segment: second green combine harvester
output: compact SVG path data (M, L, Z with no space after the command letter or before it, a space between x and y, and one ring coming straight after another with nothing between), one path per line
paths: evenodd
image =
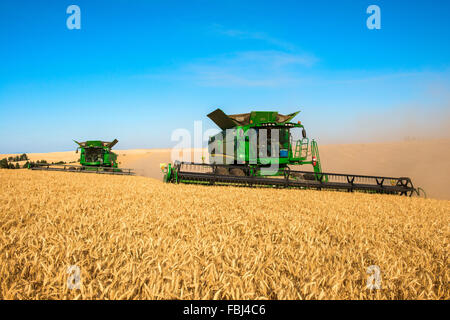
M228 115L218 108L207 116L218 125L222 131L216 135L209 138L208 144L209 164L177 161L173 164L162 164L165 182L225 185L234 185L318 189L324 189L408 195L418 194L420 190L414 188L410 178L404 177L397 178L389 177L331 173L322 172L318 147L315 140L309 141L305 129L299 120L295 123L291 121L299 112L283 115L277 112L257 111L242 114ZM301 165L312 165L312 171L297 170Z
M40 164L30 168L34 170L60 171L71 172L98 173L105 174L134 175L133 171L129 169L118 168L117 154L111 151L112 147L118 143L118 139L114 139L112 142L108 142L97 140L92 140L83 142L73 141L79 146L76 151L80 150L80 156L79 160L80 165L52 164Z

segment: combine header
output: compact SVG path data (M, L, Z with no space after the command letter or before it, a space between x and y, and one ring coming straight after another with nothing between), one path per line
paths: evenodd
M116 138L111 142L107 142L95 140L91 141L81 142L73 141L80 146L76 149L76 153L80 148L80 160L79 158L80 165L69 165L47 164L38 164L34 167L29 167L30 169L35 170L57 171L72 172L97 173L102 174L131 175L135 173L130 169L118 169L117 154L111 151L111 148L119 142Z
M300 112L283 115L277 112L255 111L243 114L226 115L222 110L218 109L207 116L223 130L219 134L210 137L208 143L209 163L190 163L177 161L173 164L161 164L165 182L219 185L233 185L288 188L341 190L404 195L410 196L415 193L419 195L421 188L415 189L409 177L390 177L329 173L322 171L318 146L315 140L309 141L304 127L299 120L296 124L290 121ZM311 165L314 171L303 171L296 168L303 165Z

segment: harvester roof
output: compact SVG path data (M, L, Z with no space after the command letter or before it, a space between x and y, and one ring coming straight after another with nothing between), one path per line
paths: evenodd
M229 129L233 128L237 126L254 125L269 123L284 124L288 122L294 118L300 111L295 112L287 115L283 115L273 111L253 111L249 113L238 114L230 115L226 115L221 109L217 109L209 114L207 116L223 130Z
M94 147L104 147L111 148L119 142L117 141L119 140L115 139L111 142L109 142L97 140L92 140L83 142L73 141L76 143L81 147L85 148Z

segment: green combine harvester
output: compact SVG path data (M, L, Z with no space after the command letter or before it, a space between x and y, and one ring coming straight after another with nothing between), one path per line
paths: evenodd
M80 150L80 157L79 161L80 165L50 164L38 164L33 167L29 167L30 169L35 170L58 171L109 174L128 175L132 175L135 173L130 169L118 168L117 158L117 154L111 151L112 147L118 143L118 139L114 139L114 141L109 142L94 140L83 142L73 141L79 146L76 151Z
M299 112L283 115L277 112L257 111L242 114L226 115L222 110L218 109L207 115L222 131L216 135L210 137L208 143L209 163L197 163L176 161L172 164L160 164L164 174L164 182L173 183L185 183L215 185L231 185L313 189L322 190L322 189L408 195L418 194L423 190L419 188L414 188L410 178L404 177L397 178L393 177L369 176L350 174L327 173L322 171L318 146L315 140L310 141L306 134L306 130L300 121L295 123L291 121ZM298 170L298 166L311 165L312 171Z

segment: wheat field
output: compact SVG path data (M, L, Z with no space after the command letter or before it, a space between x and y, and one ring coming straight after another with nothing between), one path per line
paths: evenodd
M446 299L450 299L448 257L450 201L393 196L297 190L277 190L164 184L151 178L21 170L0 170L0 299ZM367 285L367 268L373 264L380 268L381 289L368 290ZM74 265L80 269L79 288L70 288L68 268Z

